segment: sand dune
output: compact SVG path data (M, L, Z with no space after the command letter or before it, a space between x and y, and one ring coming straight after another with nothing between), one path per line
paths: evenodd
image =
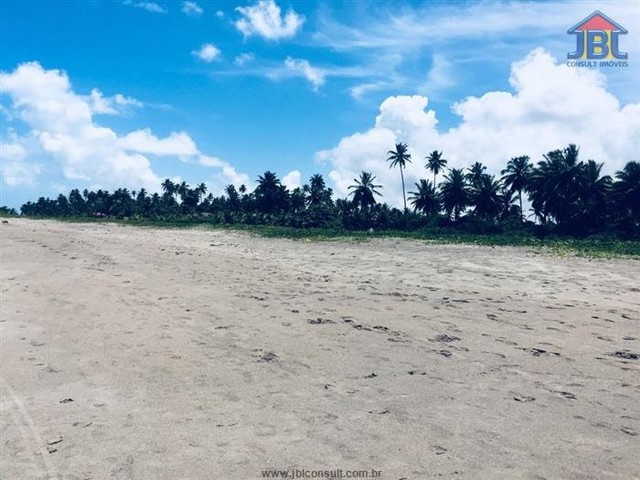
M215 231L142 229L98 224L66 224L48 221L13 220L1 226L2 256L1 368L2 378L0 478L7 479L259 479L264 469L380 470L382 479L640 479L640 268L640 261L558 258L528 249L446 245L388 239L361 244L296 242Z

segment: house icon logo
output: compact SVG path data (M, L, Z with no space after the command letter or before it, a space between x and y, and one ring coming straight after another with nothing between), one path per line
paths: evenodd
M623 27L599 11L596 11L587 17L566 32L576 37L576 51L567 55L567 66L606 67L628 67L628 54L620 51L619 40L621 35L625 35L629 32Z

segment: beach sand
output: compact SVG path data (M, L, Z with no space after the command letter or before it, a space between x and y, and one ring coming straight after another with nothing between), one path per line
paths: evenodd
M12 219L1 225L1 479L260 479L264 470L353 470L381 471L381 479L640 479L640 359L633 354L640 354L640 261L562 257L526 248L443 245L394 238L361 243L288 241L220 231L151 229L102 224L78 224Z

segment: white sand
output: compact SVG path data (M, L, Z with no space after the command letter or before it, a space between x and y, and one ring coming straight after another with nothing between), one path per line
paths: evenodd
M558 258L528 249L441 245L391 239L363 244L291 242L216 231L143 229L95 224L71 224L13 219L1 226L2 255L1 370L1 479L258 479L263 469L378 469L384 479L640 479L640 360L618 358L609 354L622 351L640 354L640 261Z

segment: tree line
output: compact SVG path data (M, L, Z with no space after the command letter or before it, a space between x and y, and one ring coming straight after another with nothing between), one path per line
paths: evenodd
M371 172L362 171L349 188L348 197L336 199L321 174L313 174L305 186L287 189L273 171L267 171L258 176L255 189L250 193L246 186L228 185L220 197L209 193L204 182L196 186L164 180L161 193L149 193L143 188L136 191L120 188L112 192L101 190L94 191L73 189L68 195L61 194L55 199L41 197L20 207L25 216L141 218L160 221L178 220L221 224L276 225L304 228L365 229L455 229L478 233L498 233L508 230L522 230L576 236L610 233L627 238L640 236L640 162L630 161L612 177L601 174L603 163L579 160L579 148L574 145L548 152L535 166L528 156L511 157L499 177L490 174L480 161L467 168L448 168L443 152L433 151L425 159L425 173L433 174L433 179L421 179L406 191L404 171L412 159L407 143L397 143L387 156L389 166L400 171L404 210L392 207L381 201L383 188ZM530 205L530 213L524 211L525 202Z

